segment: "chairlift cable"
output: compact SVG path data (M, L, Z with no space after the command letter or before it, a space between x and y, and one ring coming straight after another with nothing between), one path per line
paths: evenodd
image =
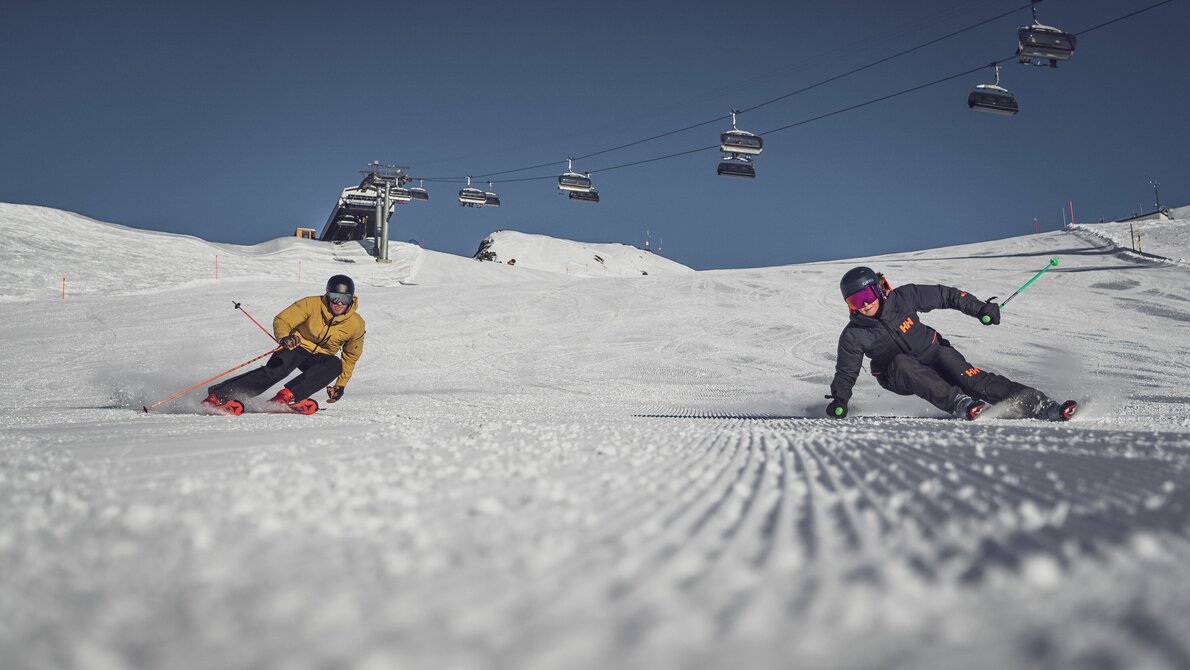
M807 119L769 130L759 134L763 136L775 133L857 109L978 72L986 68L989 63L973 68L870 100L826 113ZM599 173L687 155L719 148L717 144L709 146L599 169L591 170L591 174ZM1073 34L1081 35L1170 3L1175 0L1163 0L1147 7ZM999 65L1016 59L1015 55L991 62L990 65Z
M946 35L902 51L849 71L807 86L803 88L741 110L740 113L746 113L813 89L823 85L860 72L913 52L994 21L1028 8L1032 5L1024 5Z
M1157 3L1122 16L1072 34L1079 36L1113 24L1151 10L1166 4L1174 2L1176 0L1163 0Z
M978 72L990 65L984 64L967 70L813 117L772 129L758 134L762 136L772 134L851 111ZM750 111L786 98L814 87L855 73L936 42L1003 17L1006 13L900 53L824 81L740 111ZM587 174L595 174L670 159L719 148L719 144L707 146L588 171ZM1108 21L1072 34L1082 35L1116 23L1171 3L1176 0L1162 0L1156 3ZM585 158L631 146L730 118L728 114L691 126L584 156L574 158ZM485 177L559 165L565 161L555 161L549 163L481 175ZM501 180L505 182L522 182L555 179L556 175L538 176ZM425 177L425 181L456 182L464 177ZM1012 56L991 62L992 65L1005 63L1016 59L1015 52ZM1022 7L1029 8L1032 4Z
M865 65L747 108L740 110L741 113L755 110L868 69L995 21L1032 6L1027 4L978 22L966 27ZM728 119L731 115L721 115L714 118L655 135L576 157L576 160L586 159L660 139ZM540 164L476 175L477 177L484 178L561 165L564 161L554 161ZM465 176L450 176L448 177L424 177L428 181L460 182Z

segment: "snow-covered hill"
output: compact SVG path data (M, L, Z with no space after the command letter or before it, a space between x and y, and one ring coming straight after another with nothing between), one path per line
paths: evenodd
M583 243L514 231L503 230L495 232L483 241L477 254L477 258L513 265L581 277L603 277L636 276L692 272L688 267L638 248L622 244L605 244Z
M721 667L954 668L1059 667L1178 668L1190 665L1190 362L1189 226L1185 221L1152 229L1153 259L1119 248L1109 228L1077 229L973 245L786 267L580 279L559 272L453 257L394 243L395 263L376 265L362 247L282 240L245 248L122 228L40 208L0 205L0 274L7 317L0 326L0 518L0 665L6 670L57 668L717 668ZM840 274L861 261L885 272L894 284L940 282L1003 298L1054 257L1061 263L1009 304L997 328L949 311L923 314L976 364L1085 404L1073 423L949 419L920 400L890 395L862 374L847 420L822 418L838 334L848 318L836 287ZM368 343L345 397L314 415L198 416L199 391L144 414L140 408L270 349L274 343L233 307L234 300L263 322L338 271L357 278Z

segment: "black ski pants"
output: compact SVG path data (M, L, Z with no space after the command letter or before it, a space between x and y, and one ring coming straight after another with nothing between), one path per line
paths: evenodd
M326 387L338 377L342 370L342 361L335 355L308 352L300 347L292 350L282 350L273 354L264 366L235 377L209 388L207 393L215 393L221 397L243 400L259 395L284 379L296 369L303 372L284 385L293 393L295 401L308 398L320 389Z
M954 399L960 392L978 400L982 400L995 404L1012 397L1022 400L1035 394L1039 399L1045 396L1038 391L1004 377L972 366L957 350L949 346L939 345L920 359L904 354L898 354L876 378L880 386L899 395L917 395L948 414L954 410Z

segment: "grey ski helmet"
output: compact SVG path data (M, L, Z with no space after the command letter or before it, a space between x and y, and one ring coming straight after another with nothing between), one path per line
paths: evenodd
M881 285L881 276L869 267L863 266L859 266L850 270L844 275L840 281L840 288L842 295L845 299L854 294L869 286L875 286L879 292L883 293Z

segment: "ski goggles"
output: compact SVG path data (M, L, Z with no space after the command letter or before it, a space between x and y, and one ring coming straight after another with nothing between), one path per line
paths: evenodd
M351 305L353 297L352 294L348 293L328 292L326 295L329 302L342 305Z
M865 287L859 291L850 295L845 298L846 302L851 310L856 311L860 310L864 304L876 303L880 298L880 293L875 285Z

